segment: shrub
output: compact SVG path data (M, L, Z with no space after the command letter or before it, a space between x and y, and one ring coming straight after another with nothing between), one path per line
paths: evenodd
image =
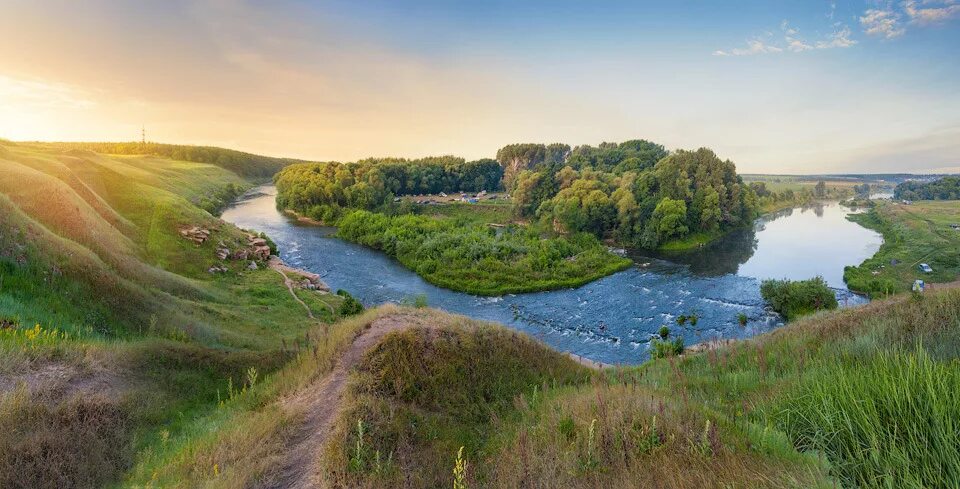
M344 297L344 300L338 308L337 312L339 316L343 317L358 314L364 310L364 306L356 299L350 295L347 291L341 289L337 291L337 295Z
M823 278L818 276L812 279L800 281L782 280L764 280L761 285L761 295L769 303L773 309L782 315L789 321L806 314L822 310L836 309L838 305L835 294L827 285Z
M665 358L682 354L684 350L684 341L682 337L678 337L673 340L662 340L654 339L652 342L651 358L654 359Z

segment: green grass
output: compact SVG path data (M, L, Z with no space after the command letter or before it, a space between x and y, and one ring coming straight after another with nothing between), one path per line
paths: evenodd
M859 265L845 268L844 278L850 288L877 297L909 290L916 278L931 283L956 281L960 274L960 232L952 229L950 224L960 224L960 201L921 201L910 205L888 202L880 202L867 212L848 216L853 221L883 234L884 242L876 254ZM922 273L917 268L920 263L927 263L934 269L933 273Z
M484 224L411 215L391 216L365 211L353 211L338 222L337 236L384 252L435 285L472 294L490 296L575 287L629 267L631 260L613 254L596 238L585 233L564 237L543 238L538 231L522 226L508 228L499 233Z
M0 154L0 319L15 325L0 332L0 416L5 422L0 439L0 487L98 487L115 480L161 443L158 433L163 429L170 437L190 436L192 423L216 412L218 393L225 393L228 378L238 382L252 366L267 377L296 355L290 351L308 343L324 322L333 322L343 297L296 290L317 319L312 321L284 285L282 277L272 270L247 271L247 262L221 262L213 255L219 241L234 250L246 241L246 234L209 214L229 196L222 190L244 188L251 183L220 166L148 156L108 156L50 145L8 143ZM200 246L179 236L181 227L197 225L212 230L212 237ZM206 271L213 264L226 265L228 272L214 275ZM6 389L25 381L25 390ZM30 332L39 323L41 334Z
M660 251L671 252L688 250L700 247L725 235L726 233L718 231L716 232L698 232L690 234L682 238L675 239L662 244L659 248Z

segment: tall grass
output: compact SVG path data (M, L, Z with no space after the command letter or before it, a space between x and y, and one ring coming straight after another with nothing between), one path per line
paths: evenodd
M919 347L911 351L880 352L863 363L832 363L813 371L796 392L789 395L766 412L769 418L792 438L800 450L819 450L826 454L845 483L853 486L903 488L960 487L960 372L956 366L936 361Z

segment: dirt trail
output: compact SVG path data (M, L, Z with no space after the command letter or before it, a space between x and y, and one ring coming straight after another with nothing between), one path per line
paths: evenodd
M272 266L272 261L270 268L280 274L284 278L284 283L288 289L292 297L299 303L303 306L307 313L310 319L315 319L313 314L308 305L297 296L294 290L293 281L289 279L285 272L281 269L277 267Z
M340 411L349 373L360 363L365 352L374 346L388 333L416 327L433 328L442 327L446 321L440 321L411 311L394 313L376 319L356 337L330 373L281 402L286 410L305 413L300 429L291 442L284 465L273 479L260 487L275 489L303 489L321 487L318 480L319 468L319 454L331 431ZM599 370L611 366L571 354L570 357L586 367Z
M388 333L414 327L433 327L436 323L425 323L424 318L413 313L397 313L374 320L368 328L361 332L342 356L332 371L314 384L300 391L294 396L283 401L284 406L291 410L304 412L303 426L294 439L288 452L285 465L274 480L263 486L269 488L291 488L302 489L320 487L316 477L319 472L319 452L326 441L338 416L349 372L359 363L366 351L374 346Z

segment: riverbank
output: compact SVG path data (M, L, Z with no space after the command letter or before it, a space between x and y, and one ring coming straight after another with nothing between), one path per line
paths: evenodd
M383 252L433 285L478 296L489 297L575 288L628 268L633 264L632 260L610 252L599 240L588 235L544 238L537 233L524 227L493 234L487 225L480 221L467 222L416 215L392 216L356 210L337 222L337 237ZM326 223L304 216L288 208L284 213L305 224L329 227Z
M960 201L924 201L905 204L887 201L879 201L868 212L850 215L847 219L883 234L884 242L877 253L857 266L845 267L844 278L851 290L867 294L874 298L909 290L916 279L923 280L928 283L942 283L955 281L960 275L960 232L950 226L960 223ZM932 267L932 273L921 272L918 267L922 262Z

